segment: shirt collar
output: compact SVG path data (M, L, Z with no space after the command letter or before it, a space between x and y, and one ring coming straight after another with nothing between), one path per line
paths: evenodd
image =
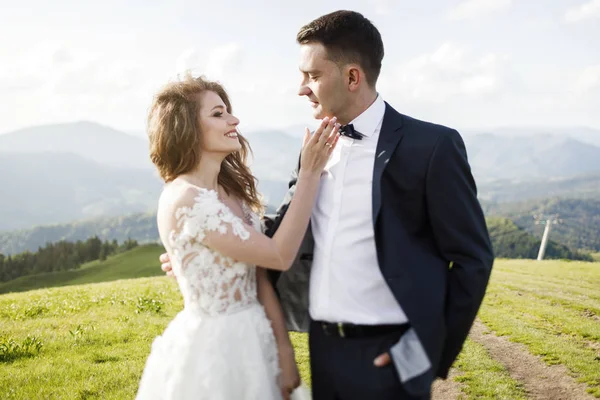
M385 112L385 103L380 95L378 94L374 102L362 113L352 121L349 123L353 124L355 130L368 137L372 136L382 120Z

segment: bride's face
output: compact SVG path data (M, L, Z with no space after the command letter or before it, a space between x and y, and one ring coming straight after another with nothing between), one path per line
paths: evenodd
M199 95L199 99L201 106L198 115L201 135L200 142L203 151L228 154L240 150L241 146L237 133L237 127L239 120L234 116L228 113L226 105L217 93L210 91L205 91Z

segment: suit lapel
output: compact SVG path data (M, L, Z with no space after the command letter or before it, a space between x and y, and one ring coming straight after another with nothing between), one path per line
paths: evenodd
M386 107L375 155L375 159L373 176L372 199L373 225L378 216L381 206L381 178L384 170L388 162L394 151L402 139L404 133L402 130L403 123L402 116L396 111L386 102Z

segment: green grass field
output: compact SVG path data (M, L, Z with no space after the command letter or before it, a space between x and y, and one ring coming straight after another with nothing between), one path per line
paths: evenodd
M133 398L153 338L161 332L183 305L175 281L164 276L130 279L134 276L162 275L156 258L163 251L157 246L139 247L101 263L90 264L78 271L18 280L0 286L0 291L21 291L36 287L64 286L0 295L0 399L118 399ZM549 364L563 364L574 378L586 384L590 392L600 398L600 263L546 262L499 260L496 264L490 286L479 317L495 333L525 344L531 353L539 355ZM479 344L469 340L456 364L463 399L518 399L527 398L520 383ZM292 334L302 378L310 384L309 362L306 335Z
M549 364L561 364L567 367L573 377L587 385L590 393L600 398L600 263L584 263L557 261L545 261L541 263L535 261L509 260L500 262L493 272L492 281L478 317L498 335L506 335L513 341L525 344L531 353L540 356Z
M157 276L164 275L160 268L158 260L159 255L164 252L163 247L156 245L142 245L128 252L109 257L105 262L95 261L83 265L80 269L74 270L25 276L5 283L0 283L0 293L19 292L48 287L68 286L135 278Z
M511 378L509 374L503 366L492 358L490 356L482 345L468 339L459 358L455 365L461 375L457 377L457 381L463 383L463 391L466 398L471 399L489 399L516 400L527 399L520 385L516 380Z

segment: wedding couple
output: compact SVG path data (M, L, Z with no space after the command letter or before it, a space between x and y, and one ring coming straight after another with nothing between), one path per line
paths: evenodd
M494 257L463 142L457 131L398 114L375 89L384 53L381 35L371 22L355 11L338 11L321 17L302 27L296 38L301 52L300 70L303 76L298 95L307 97L320 124L314 132L306 131L297 170L293 173L288 194L274 217L263 216L254 178L246 164L249 143L239 134L228 96L221 85L197 77L170 84L155 96L148 123L152 159L166 184L158 204L158 228L167 252L161 258L163 271L175 275L186 305L153 344L140 384L137 399L201 399L222 400L286 398L301 383L287 330L309 331L312 396L315 400L394 399L428 399L434 378L445 377L463 345L484 296Z

